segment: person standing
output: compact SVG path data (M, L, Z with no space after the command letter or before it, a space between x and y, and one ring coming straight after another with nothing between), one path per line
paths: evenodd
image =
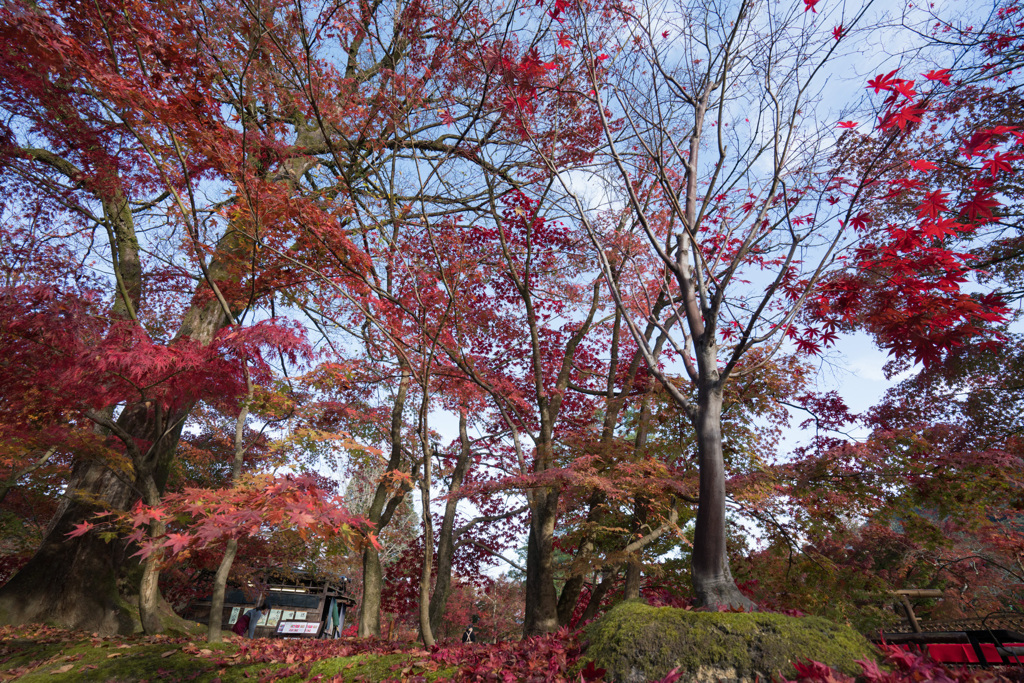
M463 634L462 639L462 643L476 643L477 641L476 625L478 621L477 615L473 615L472 620L472 624L467 627Z
M250 639L254 638L255 629L262 616L269 613L271 606L269 602L265 601L261 605L250 610L241 616L232 628L233 632L240 636L246 635Z

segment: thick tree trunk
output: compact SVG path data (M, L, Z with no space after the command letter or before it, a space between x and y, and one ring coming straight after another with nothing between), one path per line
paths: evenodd
M51 524L44 542L30 561L0 589L0 621L9 624L47 622L65 628L95 631L104 634L137 632L140 626L133 606L119 595L117 583L125 549L121 544L103 542L93 531L73 539L67 536L74 526L97 512L97 508L85 502L85 494L124 505L126 489L111 470L93 461L80 461L74 466L68 487L69 495L65 498Z
M114 470L106 463L94 460L80 460L74 467L65 498L56 513L40 548L33 557L0 591L0 621L7 623L49 622L68 628L90 630L105 634L138 632L142 626L134 602L119 594L118 581L122 576L125 549L122 543L101 541L95 530L74 538L67 536L77 526L104 510L127 510L138 498L136 483L142 476ZM162 486L180 433L180 424L157 442L153 431L163 423L155 411L141 407L134 411L125 411L117 423L118 427L145 444L155 444L135 467L136 472L145 472ZM127 586L128 593L141 595L141 585Z
M363 553L363 590L359 613L358 635L362 638L380 635L381 628L380 609L383 578L379 553L373 548L368 546Z
M726 543L726 501L725 478L721 428L722 389L717 382L702 382L698 388L698 401L695 425L698 449L699 471L699 498L692 557L693 583L698 606L715 608L724 607L754 609L755 605L738 590L730 571Z
M115 423L105 419L110 412L89 414L117 437L132 461L132 469L91 458L76 459L64 497L35 556L0 590L0 623L13 624L43 622L105 634L138 632L141 626L136 606L119 593L118 580L122 578L125 549L120 542L104 543L93 530L73 539L67 535L83 522L91 521L99 511L127 509L136 502L148 476L162 492L179 440L183 423L194 404L188 403L167 414L147 401L125 407ZM203 306L194 306L186 313L177 337L188 337L201 344L209 344L228 319L219 301L206 300ZM218 244L219 261L212 262L207 270L215 281L229 278L227 261L243 248L243 238L230 229ZM128 593L140 594L138 583L128 586Z
M526 597L524 625L524 637L555 632L558 628L558 600L554 580L553 547L554 530L558 509L559 492L555 489L539 489L532 494L531 509L531 522L527 548Z

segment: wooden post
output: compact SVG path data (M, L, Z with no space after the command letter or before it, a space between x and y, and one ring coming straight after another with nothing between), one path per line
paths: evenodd
M914 612L909 598L913 597L918 598L940 598L944 595L943 591L936 589L901 589L894 592L900 599L914 633L921 633L922 631L919 623Z
M900 595L901 601L912 629L914 633L921 633L922 631L911 604L907 595Z

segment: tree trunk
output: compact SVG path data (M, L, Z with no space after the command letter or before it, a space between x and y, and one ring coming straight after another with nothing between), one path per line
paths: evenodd
M461 450L453 472L438 540L437 557L437 573L433 593L430 600L429 619L432 634L438 632L446 607L450 592L452 567L455 547L454 526L458 501L458 492L462 485L471 457L471 446L468 435L466 410L461 410L459 424Z
M146 401L125 407L116 421L103 424L117 436L132 457L134 472L126 472L123 466L115 470L109 463L92 458L75 460L65 495L36 554L0 591L0 623L49 622L65 628L86 630L105 634L139 632L141 625L133 604L119 593L118 582L122 574L125 551L122 542L105 543L94 530L73 538L67 535L82 523L92 520L97 513L109 510L126 510L137 501L145 479L150 476L162 493L184 421L194 404L187 403L168 414ZM176 338L188 337L201 344L208 344L229 320L219 301L213 300L187 310ZM243 250L244 237L230 229L218 243L218 258L207 268L213 281L229 279L228 263L235 253ZM105 416L99 410L89 416L102 422ZM138 595L137 583L127 591Z
M222 642L223 610L227 579L237 553L238 543L237 539L232 538L227 541L224 555L216 573L212 593L210 614L208 622L208 629L207 640L211 643Z
M637 561L629 561L627 564L622 599L627 600L636 599L640 597L640 588L642 575L641 571L642 565Z
M143 562L143 572L139 592L139 607L140 619L143 630L147 635L154 635L163 631L163 625L161 615L161 608L163 604L162 596L159 589L160 564L163 559L164 550L160 549L149 555ZM158 537L166 531L165 523L154 520L151 524L151 537Z
M126 488L112 471L94 461L80 461L74 465L66 496L52 521L43 543L31 560L0 589L0 620L9 624L47 622L63 628L93 631L105 634L137 632L140 626L131 605L119 595L117 581L124 556L122 544L106 543L92 531L74 539L67 536L77 523L89 518L99 510L86 502L88 494L109 502L125 501Z
M119 593L118 582L122 573L125 551L123 543L102 541L95 529L75 538L67 536L77 526L105 510L127 510L138 498L136 482L149 475L162 487L180 432L180 424L162 438L154 438L155 428L164 426L157 411L140 407L133 411L125 411L116 424L140 442L153 444L142 461L135 464L136 478L111 468L105 463L94 460L81 460L75 464L65 497L54 516L41 546L33 557L0 591L0 620L6 623L49 622L65 628L88 630L104 634L138 632L142 626L133 604ZM141 595L141 585L127 587L127 592Z
M380 636L380 610L383 581L382 567L379 552L368 543L363 552L363 574L362 597L360 605L358 636L363 637ZM402 436L403 414L411 378L411 370L407 362L400 359L401 379L392 410L390 430L391 452L387 472L400 471L402 460ZM388 523L410 488L406 484L388 500L389 486L382 480L378 485L366 517L373 524L378 535Z
M584 624L590 621L596 617L601 606L602 601L611 588L614 582L615 573L611 571L602 572L600 583L592 590L590 599L580 619L579 624Z
M225 552L214 578L211 600L211 607L208 623L207 641L213 643L222 641L223 604L227 581L237 553L238 543L236 538L230 538L226 543ZM233 458L230 485L237 486L241 477L245 453L247 449L244 442L245 429L254 391L251 375L248 369L248 360L246 360L243 369L245 375L247 391L245 402L242 406L235 423Z
M698 401L695 425L697 439L699 468L699 498L692 557L692 576L698 606L714 608L722 607L754 609L754 604L739 592L730 571L726 544L726 498L721 426L722 388L717 382L703 381L698 388Z
M560 594L557 608L558 618L558 622L560 627L568 625L579 601L585 581L584 575L578 573L570 576L563 586L562 590Z
M363 585L362 600L360 606L358 632L360 638L380 635L381 627L380 613L382 584L382 570L379 553L370 544L363 552Z
M554 582L553 545L554 530L558 507L559 493L557 489L539 489L532 494L531 509L531 522L528 540L526 575L526 598L524 628L524 637L555 632L558 628L558 600Z
M421 404L419 429L421 437L421 450L423 459L422 476L420 481L422 514L424 554L421 569L418 606L420 634L425 648L431 648L435 643L430 621L430 600L434 542L433 523L430 504L430 491L432 475L432 452L427 438L428 428L429 393L425 381L423 391L423 399Z

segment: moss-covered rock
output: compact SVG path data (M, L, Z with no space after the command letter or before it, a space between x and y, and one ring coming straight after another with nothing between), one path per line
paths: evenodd
M607 679L623 683L638 683L663 677L677 666L683 674L682 681L698 682L771 680L778 673L791 677L795 672L791 662L813 659L850 674L861 673L856 659L876 659L876 651L866 639L851 628L816 617L799 618L767 613L726 613L696 612L671 608L655 608L636 601L620 604L585 630L589 642L586 658L605 670Z

